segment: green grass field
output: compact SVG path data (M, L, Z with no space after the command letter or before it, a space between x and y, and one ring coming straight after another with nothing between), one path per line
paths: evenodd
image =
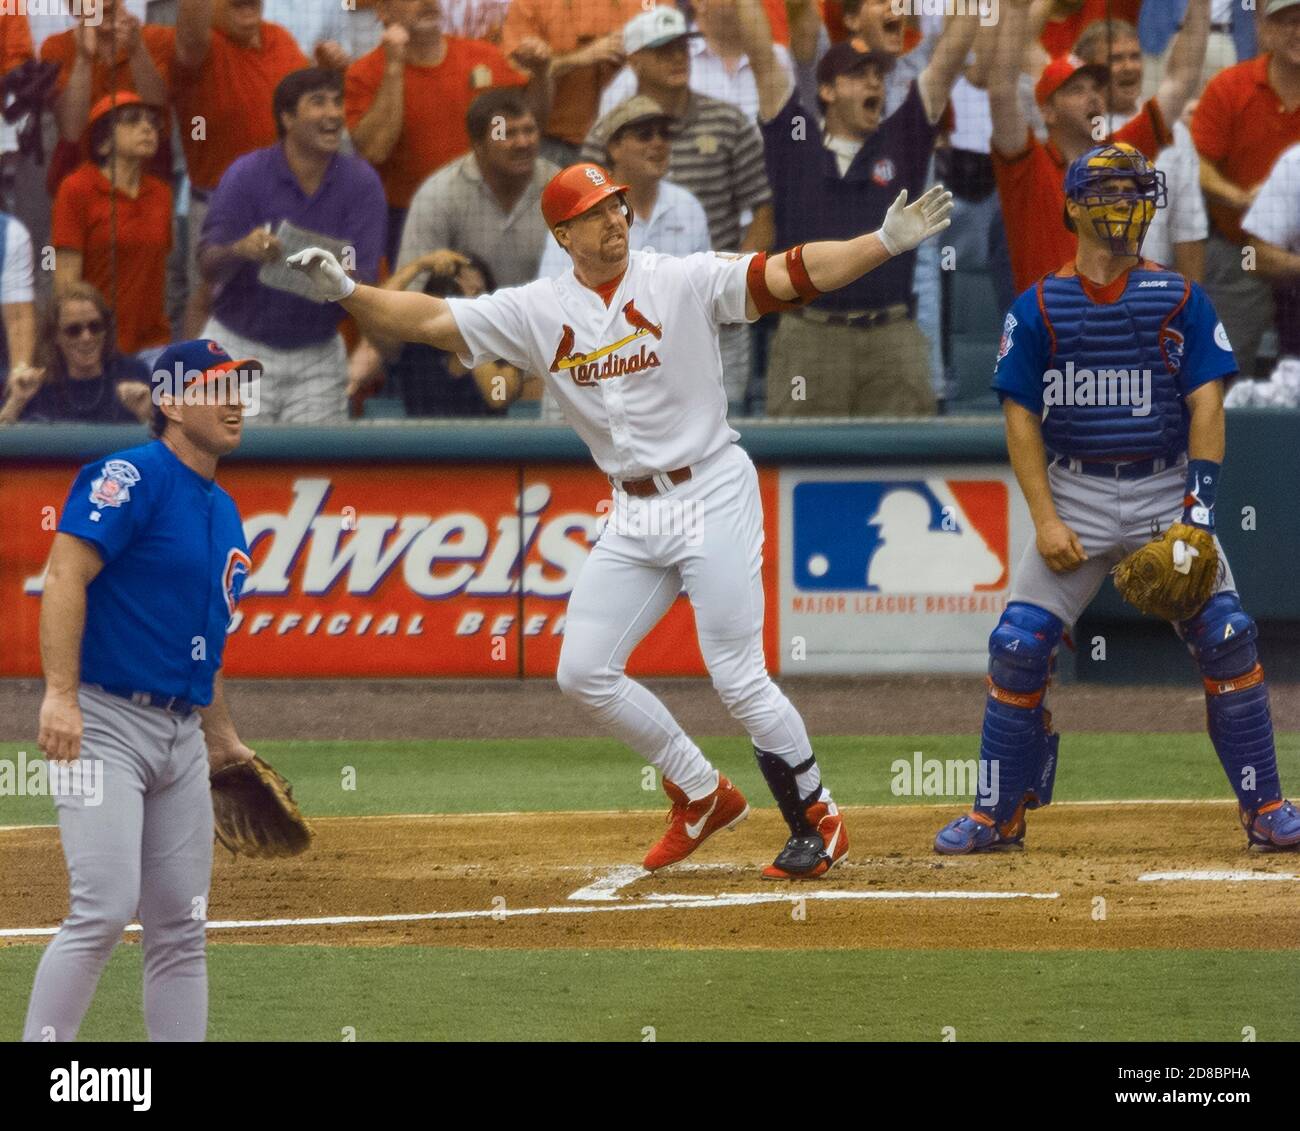
M472 950L415 946L376 948L220 944L211 946L211 1040L361 1040L781 1040L798 1039L939 1041L948 1025L960 1040L1241 1040L1245 1025L1262 1041L1300 1040L1300 967L1295 953L1203 950L1012 953L995 951L515 950ZM662 794L643 789L640 761L605 740L523 740L380 743L262 743L258 751L286 773L308 815L662 808ZM1224 798L1227 784L1204 735L1075 734L1064 737L1056 799ZM841 804L933 803L933 798L898 798L890 790L894 759L975 757L977 745L972 737L914 736L903 738L823 737L816 746ZM80 1034L87 1039L141 1039L139 946L119 946ZM17 1037L41 944L0 947L0 1040ZM752 798L767 798L746 743L729 738L702 741L704 749ZM53 809L46 798L0 796L0 825L53 823ZM1300 733L1278 736L1283 782L1300 781ZM14 760L20 747L4 743L0 758ZM355 773L355 789L342 788L347 766Z

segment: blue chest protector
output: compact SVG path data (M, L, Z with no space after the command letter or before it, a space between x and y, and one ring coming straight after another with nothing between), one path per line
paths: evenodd
M1051 340L1050 367L1074 387L1071 395L1048 406L1041 428L1046 446L1057 454L1082 459L1122 456L1176 458L1186 450L1189 420L1178 378L1183 358L1183 335L1171 325L1190 297L1190 283L1177 273L1146 267L1133 270L1119 300L1103 305L1089 299L1077 275L1047 275L1037 284L1038 300ZM1124 395L1125 390L1137 391L1149 388L1149 401Z

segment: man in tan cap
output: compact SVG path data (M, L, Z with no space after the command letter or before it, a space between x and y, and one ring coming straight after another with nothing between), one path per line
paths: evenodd
M636 95L600 120L597 127L606 137L606 164L616 182L627 185L625 196L634 213L628 240L631 250L649 249L678 257L709 250L709 229L704 209L692 193L678 185L664 180L669 168L674 120L656 101L644 95ZM539 277L555 277L567 269L571 260L554 239L549 239L542 256Z

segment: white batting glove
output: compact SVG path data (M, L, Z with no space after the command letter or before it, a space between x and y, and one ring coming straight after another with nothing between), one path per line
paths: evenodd
M934 186L909 206L908 194L905 188L889 208L882 226L876 234L890 254L895 256L913 249L924 241L950 226L950 215L954 207L952 194L940 184Z
M357 285L346 273L334 255L326 249L311 247L287 258L286 262L289 266L306 274L322 299L335 302L345 299L355 291Z

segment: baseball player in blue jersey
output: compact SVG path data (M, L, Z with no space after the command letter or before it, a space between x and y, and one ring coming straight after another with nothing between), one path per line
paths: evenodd
M49 560L41 607L40 642L46 689L40 713L38 742L54 769L76 762L102 765L101 802L68 793L56 797L61 840L70 880L70 911L39 963L26 1017L25 1041L73 1040L92 998L101 972L127 924L138 915L143 930L144 1018L151 1040L202 1041L208 1020L205 934L213 839L209 771L253 755L239 740L225 705L220 674L226 629L251 564L240 518L232 498L213 480L219 459L240 443L243 412L238 382L261 368L257 361L234 361L213 341L189 341L167 348L155 368L176 381L155 394L154 441L82 467L67 497Z
M1118 562L1178 522L1220 556L1210 595L1193 614L1174 624L1205 680L1209 733L1238 801L1249 844L1277 849L1300 845L1300 813L1281 795L1267 687L1257 653L1257 627L1242 607L1230 570L1213 536L1215 495L1224 453L1223 380L1236 372L1228 337L1201 287L1140 256L1142 240L1156 209L1165 205L1164 177L1128 144L1108 144L1082 154L1067 170L1065 223L1079 234L1076 262L1045 277L1018 298L1006 319L993 385L1002 399L1011 461L1037 532L1016 568L1007 607L990 638L990 665L981 749L981 783L997 782L997 792L979 795L972 812L943 826L934 843L939 854L964 854L1022 842L1027 811L1050 803L1059 747L1044 700L1057 646ZM1171 548L1174 565L1187 562L1188 545L1176 540Z

